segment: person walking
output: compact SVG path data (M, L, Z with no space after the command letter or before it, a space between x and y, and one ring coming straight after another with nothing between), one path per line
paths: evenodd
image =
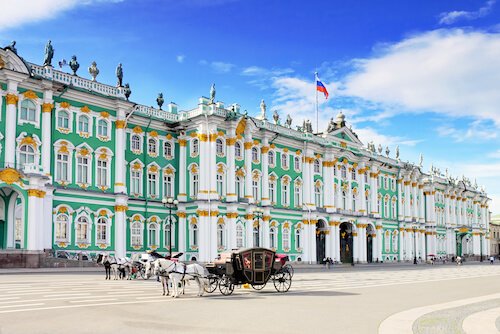
M490 263L493 264L494 262L494 257L492 256L490 256Z

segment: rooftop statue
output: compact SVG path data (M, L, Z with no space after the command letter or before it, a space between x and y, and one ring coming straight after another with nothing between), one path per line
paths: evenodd
M160 110L162 110L162 105L164 104L164 100L163 95L162 93L159 93L157 98L156 101L158 105Z
M379 144L378 147L378 152L380 156L382 153L382 151L383 149L381 144Z
M400 154L399 150L399 146L397 144L396 149L396 159L399 160L399 152Z
M310 120L308 118L305 122L305 128L306 132L311 133L313 132L312 124Z
M116 69L117 83L117 87L122 87L123 73L122 65L120 62Z
M213 83L210 90L210 103L212 104L214 103L216 94L215 83Z
M262 98L260 105L260 109L261 113L259 117L259 118L263 120L266 119L266 105L264 100Z
M130 87L128 83L126 83L124 89L124 94L127 100L128 101L132 91L131 91Z
M329 122L328 125L326 132L329 133L333 132L335 129L335 123L333 117L332 117Z
M419 160L419 167L421 167L422 169L423 165L423 158L424 160L423 155L421 152Z
M98 70L97 65L95 61L93 61L91 65L88 69L89 74L92 76L92 81L96 81L96 78L99 73L99 68Z
M226 113L226 121L230 121L237 120L239 118L234 105L231 105L229 109Z
M17 54L17 50L15 46L16 45L16 41L12 41L11 44L6 47L6 49L8 49L12 51L13 53Z
M390 151L389 147L387 145L386 148L385 152L387 157L389 157Z
M69 65L73 72L73 76L74 74L76 77L76 73L80 66L81 65L77 62L77 58L76 55L73 55L71 61L70 60Z
M291 114L288 114L285 122L285 127L290 128L291 128L292 123L292 119L290 115Z
M45 48L45 53L43 66L52 66L51 64L54 54L54 50L52 45L51 44L51 40L49 40Z
M275 109L273 112L273 119L275 124L279 124L279 120L280 118L278 113Z

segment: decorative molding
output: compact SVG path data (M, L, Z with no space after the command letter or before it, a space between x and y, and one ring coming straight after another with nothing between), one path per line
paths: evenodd
M16 105L19 99L17 95L13 94L7 94L6 97L6 101L7 105L11 104L12 105Z
M42 106L42 113L48 113L52 112L52 111L54 107L55 106L51 103L43 103Z
M10 185L21 180L21 175L16 169L10 168L8 168L1 171L0 172L0 181L2 181Z

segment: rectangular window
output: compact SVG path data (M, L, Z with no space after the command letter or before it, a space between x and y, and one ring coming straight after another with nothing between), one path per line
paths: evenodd
M163 191L164 196L169 197L173 197L173 177L170 175L165 175L164 178L164 193Z
M258 181L254 180L252 180L252 195L255 201L259 200L259 191L258 187L259 185Z
M283 184L282 187L282 205L285 206L289 206L289 188L287 184Z
M296 186L294 189L294 202L296 207L301 207L302 205L302 201L301 190L299 186Z
M141 176L141 172L139 171L132 171L131 174L131 185L130 190L132 194L139 194L141 193L140 184Z
M65 154L57 154L57 162L56 167L57 179L60 181L69 181L68 177L69 163L69 156Z
M148 173L148 192L150 197L156 197L157 195L157 174L155 173Z
M85 157L78 157L77 160L77 183L87 184L88 182L88 177L89 159Z
M275 203L276 201L276 197L275 183L273 182L271 183L269 183L269 198L272 203Z
M197 197L199 189L199 187L198 174L193 174L192 177L193 180L192 185L192 197Z
M96 174L97 180L97 186L99 187L103 187L108 185L107 176L107 161L103 160L98 160L97 163L97 176Z
M217 174L216 177L216 178L217 191L220 197L224 196L223 178L223 175L221 174Z

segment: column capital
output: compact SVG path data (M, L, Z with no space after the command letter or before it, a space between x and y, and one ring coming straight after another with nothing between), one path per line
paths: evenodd
M9 93L4 97L6 97L6 101L7 105L11 104L16 105L19 99L17 95L15 94Z

